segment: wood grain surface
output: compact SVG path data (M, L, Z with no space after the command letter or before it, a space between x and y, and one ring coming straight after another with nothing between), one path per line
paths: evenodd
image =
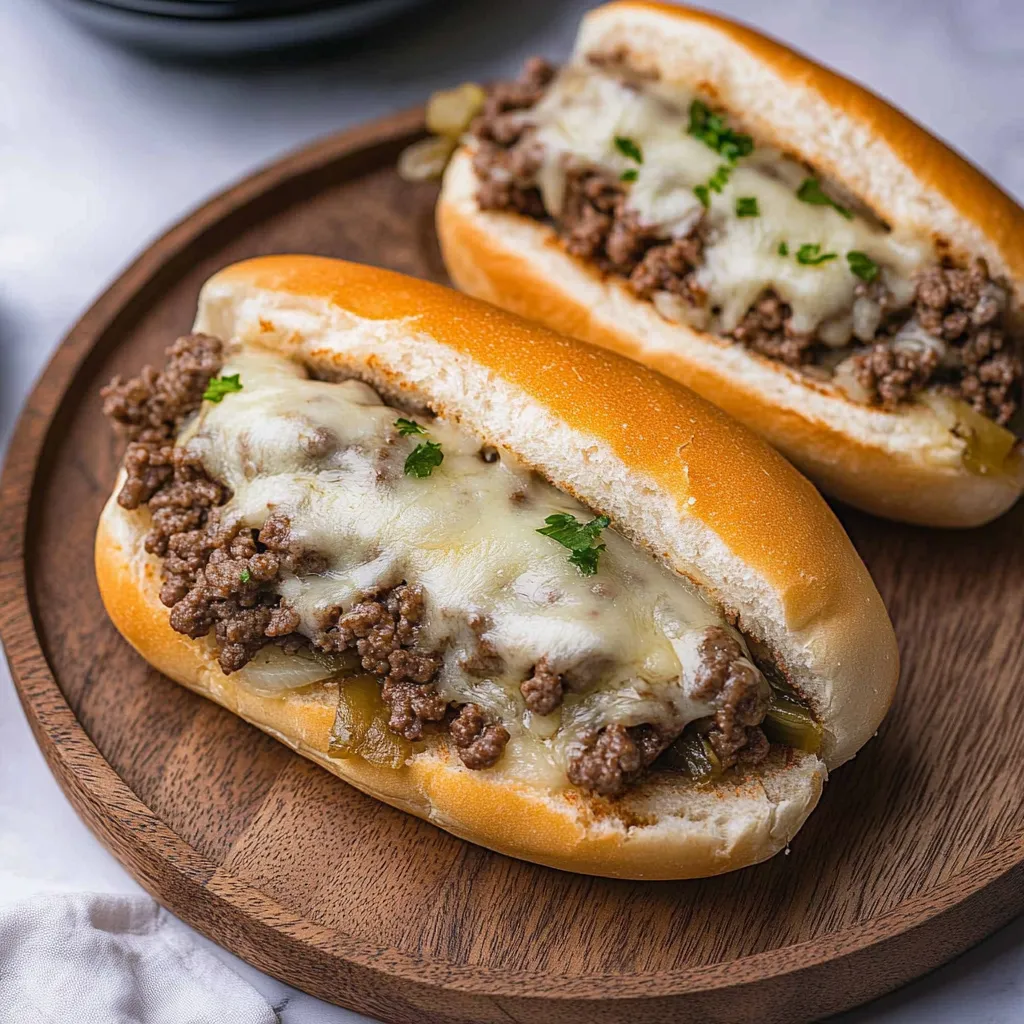
M104 616L92 571L92 536L115 473L120 448L101 418L97 389L114 373L132 373L190 326L201 281L228 262L259 254L299 250L359 260L444 281L432 225L433 186L403 184L391 169L401 147L421 130L417 111L318 143L233 188L187 218L141 256L71 331L29 401L13 441L0 489L0 630L28 719L58 780L84 819L143 886L180 917L250 962L301 989L391 1022L794 1022L812 1020L883 993L962 951L1024 908L1024 667L1020 625L1024 605L1024 507L984 530L954 534L895 525L838 509L888 604L900 641L904 670L897 702L875 741L830 780L823 801L785 856L722 878L688 883L617 882L556 872L492 854L365 797L227 712L160 677L124 644Z

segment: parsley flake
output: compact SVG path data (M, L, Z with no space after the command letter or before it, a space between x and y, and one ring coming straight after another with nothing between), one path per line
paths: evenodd
M705 208L709 208L711 199L710 192L721 193L727 183L732 172L732 167L723 164L718 167L706 184L696 186L693 191Z
M426 441L417 445L415 449L409 454L404 463L404 473L419 478L425 478L431 476L433 470L443 462L444 456L440 443Z
M860 251L849 251L846 256L851 272L860 279L869 283L875 280L879 272L879 266L866 254Z
M206 400L216 403L220 403L226 394L242 391L243 387L239 379L240 375L236 374L227 376L215 376L210 379L202 396Z
M625 157L639 164L643 164L643 157L641 149L634 140L624 136L614 136L614 143L617 150Z
M779 256L786 257L789 253L789 249L788 245L786 241L780 241L777 251Z
M733 131L720 115L713 114L708 106L699 100L694 100L690 105L688 133L699 139L729 162L734 163L740 158L752 152L754 147L751 136Z
M620 176L620 181L629 183L636 182L638 177L638 170L634 168L631 168L624 171Z
M738 197L736 201L736 215L741 218L759 216L759 209L757 197Z
M816 266L837 258L837 253L821 253L821 245L808 243L800 246L796 254L796 261L802 265L809 266Z
M416 422L405 418L398 418L394 424L400 435L405 436L417 434L425 436L426 432L422 426Z
M586 524L582 524L570 513L555 513L545 518L546 527L537 530L537 532L554 540L571 551L568 561L576 567L582 575L589 576L597 573L598 561L601 551L605 550L606 545L596 543L600 532L610 524L609 518L601 514Z
M250 569L246 568L241 571L240 576L240 581L245 584L249 583L251 579L251 574Z
M819 180L812 177L804 180L796 194L798 199L811 205L826 206L831 207L842 216L849 220L853 218L853 214L826 194L822 189Z

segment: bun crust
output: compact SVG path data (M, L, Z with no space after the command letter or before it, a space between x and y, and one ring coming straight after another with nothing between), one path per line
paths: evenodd
M438 231L448 272L462 290L558 330L624 354L679 380L761 434L834 496L880 516L935 526L977 526L1005 512L1024 491L1024 462L1017 452L1000 471L982 475L965 467L957 443L928 408L908 407L893 413L852 402L776 362L683 325L669 322L621 283L564 251L550 226L509 213L481 211L474 200L478 183L465 147L450 162L437 209ZM760 34L710 14L667 5L624 1L591 11L582 24L576 51L583 53L627 45L640 66L656 69L663 80L695 83L729 108L743 111L746 128L821 167L891 221L940 236L951 254L984 254L993 270L1010 278L1019 304L1024 258L1024 211L970 164L878 97Z
M612 353L558 335L442 287L377 269L314 257L280 256L249 261L220 272L203 287L195 329L286 354L324 377L358 375L383 392L449 417L482 441L509 449L558 487L611 518L614 527L694 582L738 618L739 627L768 646L792 683L812 705L826 732L821 757L780 752L747 778L702 788L675 776L657 775L614 804L576 792L539 791L494 769L472 773L449 755L445 740L435 740L399 771L325 757L335 697L303 691L283 699L257 698L220 672L210 648L173 633L157 597L158 564L141 549L146 517L108 502L97 538L97 569L102 595L115 624L148 661L172 678L218 701L364 790L482 845L555 867L623 877L682 878L729 870L768 857L788 842L817 800L826 770L851 757L873 734L890 703L899 669L892 627L870 577L836 519L811 485L766 444L684 387Z

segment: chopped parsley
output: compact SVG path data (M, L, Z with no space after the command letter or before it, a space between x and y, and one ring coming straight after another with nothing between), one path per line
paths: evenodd
M216 403L220 403L226 394L242 391L243 387L239 379L240 375L236 374L227 376L215 376L210 379L202 396L206 400Z
M245 584L249 583L251 579L251 574L250 569L246 568L241 571L240 576L240 581Z
M639 164L643 164L643 157L641 149L634 140L624 136L614 136L614 143L617 150L625 157Z
M866 254L860 251L849 251L846 256L851 272L860 279L869 283L875 280L879 272L879 266Z
M693 191L706 209L710 207L711 197L710 192L721 193L727 183L732 172L732 168L727 165L720 165L709 179L706 184L696 186Z
M606 549L606 545L596 543L600 532L610 524L609 518L601 514L586 524L581 524L571 513L556 513L545 518L546 527L537 530L537 532L554 540L571 551L568 561L576 567L583 576L596 574L600 552Z
M413 434L425 435L426 431L421 425L414 421L404 418L398 418L394 425L402 436L415 435Z
M417 445L405 460L404 471L407 475L423 478L429 477L435 468L442 464L444 457L440 443L426 441Z
M822 189L819 180L812 177L804 180L796 194L798 199L811 205L828 206L837 211L840 215L849 220L853 218L853 214L826 194Z
M620 176L620 181L630 183L635 182L638 177L638 170L634 168L631 168L624 171Z
M741 218L748 217L755 217L759 216L759 209L757 197L739 197L736 201L736 215Z
M788 245L786 241L780 241L777 251L779 256L786 257L789 253L789 249Z
M837 253L822 253L820 244L808 244L801 245L796 254L796 261L802 265L811 266L816 266L837 258Z
M699 100L694 100L690 105L688 133L699 139L729 162L734 163L741 157L748 155L754 148L751 136L733 131L721 116L713 113L708 106Z

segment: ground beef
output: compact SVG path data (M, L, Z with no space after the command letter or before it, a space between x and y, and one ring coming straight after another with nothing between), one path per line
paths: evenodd
M298 613L267 587L277 581L282 562L277 555L265 549L257 532L239 525L222 525L215 514L203 530L190 531L172 537L164 564L164 586L160 595L165 604L171 604L170 623L175 630L195 638L206 636L213 628L217 640L219 665L226 674L241 669L271 639L291 635L299 624Z
M179 337L166 352L166 365L159 372L151 366L144 367L139 376L126 381L118 375L101 392L104 414L116 422L131 441L151 431L157 431L164 440L173 439L184 420L199 407L210 378L218 372L222 363L222 341L200 333Z
M868 350L853 357L853 370L855 378L870 396L872 403L891 410L923 390L931 380L938 366L938 357L933 349L894 349L886 344L876 344Z
M643 773L669 744L674 737L667 737L650 725L627 727L620 724L612 724L587 737L570 752L567 773L570 781L588 792L607 797L617 797L630 785L638 781Z
M508 732L502 725L488 724L481 709L477 705L470 703L462 706L457 715L450 723L450 733L460 758L467 767L473 769L481 769L491 767L499 760L510 737Z
M124 462L127 477L117 499L126 510L148 505L152 521L144 543L147 551L163 558L160 599L169 609L172 628L196 639L215 631L220 666L226 674L243 667L270 637L286 638L298 625L298 614L267 589L286 561L260 542L253 530L221 522L218 509L230 496L227 488L207 475L198 457L174 442L185 421L198 409L210 378L219 372L223 357L222 341L201 333L178 338L168 350L162 371L147 365L136 379L115 378L102 392L104 411L129 439Z
M422 739L425 724L443 721L449 705L437 692L434 680L442 665L441 656L416 648L417 629L423 617L424 601L421 589L404 583L380 595L361 602L342 615L339 608L325 614L325 627L312 639L315 646L330 653L355 649L360 657L362 668L382 679L382 697L390 711L389 728L409 740Z
M556 68L543 58L533 57L526 62L516 81L499 83L489 90L483 109L471 126L472 133L483 142L492 142L502 147L510 147L519 140L528 121L521 113L532 107L540 100L555 74Z
M798 366L808 363L814 358L814 334L797 332L791 326L792 309L773 292L769 291L759 298L735 328L730 332L730 336L755 352L791 366Z
M958 378L945 386L947 390L971 404L977 411L1001 424L1009 423L1019 407L1021 394L1022 362L1018 346L1007 338L1002 322L1008 303L1007 292L992 281L985 260L977 259L966 269L936 267L922 274L917 285L914 314L923 329L951 346L960 363Z
M288 571L297 575L323 573L327 567L327 561L321 554L310 549L291 531L290 522L286 516L276 513L268 517L260 531L260 542L270 551L277 555L283 568Z
M710 702L715 708L714 716L702 726L723 768L728 769L739 763L755 764L768 755L769 743L760 727L768 707L769 688L759 670L746 658L742 646L728 630L717 626L706 629L698 647L700 662L697 672L694 696ZM571 782L590 792L609 797L620 795L628 786L638 781L644 772L682 733L682 728L672 730L648 724L627 727L614 723L586 737L570 753L567 772Z
M550 714L560 706L563 698L564 688L561 676L551 670L546 659L542 658L536 665L530 678L525 681L519 686L527 708L530 712L543 716Z
M539 220L546 214L539 190L535 186L534 177L541 163L543 152L535 143L520 144L528 120L522 114L540 99L555 73L554 67L544 59L534 58L526 62L520 77L514 82L500 83L489 91L483 110L470 127L480 143L474 157L474 169L481 181L478 201L482 209L510 210Z
M507 150L489 142L481 142L473 158L474 169L481 182L476 198L481 209L490 210L511 211L535 219L542 219L545 214L543 199L539 190L534 184L534 176L540 164L540 153L537 147L526 145Z
M652 246L630 273L629 283L634 292L642 298L649 298L657 291L666 291L686 297L696 304L703 304L705 294L693 283L693 273L700 264L702 258L703 238L699 228L687 237Z
M724 627L713 626L706 629L698 647L700 663L696 674L694 696L712 703L717 710L706 736L724 768L732 767L739 761L754 763L763 759L768 751L768 743L760 727L768 708L769 688L760 672L747 658L738 640Z

